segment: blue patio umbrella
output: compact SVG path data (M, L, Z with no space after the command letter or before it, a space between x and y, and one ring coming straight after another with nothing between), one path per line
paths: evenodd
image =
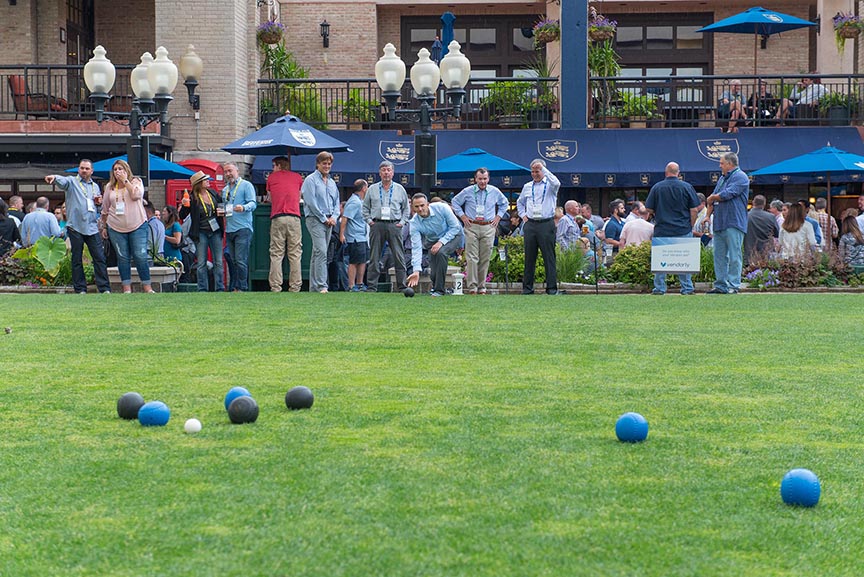
M440 39L436 36L431 48L430 53L430 59L439 65L441 61L442 57L442 44Z
M316 154L321 151L338 152L353 152L347 144L325 133L313 128L296 117L291 115L286 115L250 134L223 147L222 150L236 154L269 155L282 155L288 153L293 155Z
M488 170L491 176L500 176L530 174L530 169L490 153L478 148L471 148L457 154L437 160L437 176L445 178L472 178L477 168L484 167ZM413 173L413 170L406 170L405 173Z
M189 178L194 172L183 166L166 160L150 153L149 158L149 166L150 164L149 176L151 180L161 180ZM93 172L94 176L105 179L110 178L110 174L114 164L118 160L128 161L127 155L120 156L103 160L93 163ZM77 173L78 167L68 168L65 172L70 173Z
M826 178L828 192L827 197L828 211L830 215L831 187L831 178L846 181L857 181L864 180L864 156L852 153L833 147L829 145L817 150L761 168L751 173L752 176L769 175L804 175L817 178Z
M699 29L697 32L709 33L722 32L731 33L754 34L754 76L757 72L758 48L759 36L767 36L800 28L816 26L815 23L789 15L758 7L754 7L743 12L729 17Z
M440 57L443 58L449 51L449 45L454 39L454 22L456 17L453 13L448 11L441 16L442 26L441 42L442 46Z

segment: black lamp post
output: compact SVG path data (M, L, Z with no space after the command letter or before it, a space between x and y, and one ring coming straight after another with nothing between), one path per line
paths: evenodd
M159 121L162 134L168 134L168 106L173 99L171 95L178 81L178 69L168 57L167 49L160 46L156 51L156 59L146 52L142 55L140 64L133 69L130 79L135 97L132 101L129 112L105 111L105 106L111 97L109 93L113 87L116 76L115 66L106 58L106 50L101 45L94 48L94 55L84 67L84 79L96 108L96 120L100 123L107 119L129 126L130 137L127 141L127 155L133 174L142 177L145 188L149 187L149 137L142 135L143 130L154 122ZM190 46L191 58L187 87L192 104L197 81L193 74L200 75L200 60Z
M395 54L395 47L389 43L383 48L384 54L375 65L376 81L380 88L387 108L389 120L393 121L400 117L406 117L418 123L419 132L415 132L415 182L419 181L421 191L428 197L437 179L436 166L437 162L436 137L431 131L432 117L460 116L462 103L466 93L464 88L470 78L470 62L461 52L461 46L454 40L448 47L449 53L442 59L440 68L430 58L430 52L424 47L418 52L418 59L411 70L411 85L420 103L420 109L400 109L398 104L406 73L405 63ZM434 107L435 95L441 81L445 84L450 107Z

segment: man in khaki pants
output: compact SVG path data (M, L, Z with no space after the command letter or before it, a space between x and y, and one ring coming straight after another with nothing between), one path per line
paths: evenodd
M300 193L303 179L300 175L290 170L290 159L284 156L273 158L273 171L268 178L266 186L269 203L271 201L270 252L270 268L268 280L272 292L281 292L283 281L282 263L286 253L289 261L289 292L299 292L302 284L301 267L302 243L302 234L300 212Z
M454 197L451 204L454 213L464 224L467 283L468 294L486 294L485 284L498 223L507 214L508 204L507 199L498 188L489 184L489 174L487 168L478 168L475 172L474 185L465 188Z

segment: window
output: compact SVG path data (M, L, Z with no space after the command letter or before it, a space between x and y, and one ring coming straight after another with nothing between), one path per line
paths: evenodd
M711 74L713 67L712 51L713 47L711 35L695 32L700 28L713 22L713 13L678 13L674 14L610 14L609 17L617 20L618 26L615 41L615 47L621 58L622 67L630 70L641 70L645 76L649 69L671 68L673 75L684 75L683 68L698 74Z

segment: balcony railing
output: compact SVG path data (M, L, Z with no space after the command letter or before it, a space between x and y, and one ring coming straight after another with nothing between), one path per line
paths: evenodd
M759 127L783 125L803 126L860 124L864 118L864 75L820 75L815 77L815 87L805 90L800 76L763 76L728 76L591 78L592 103L589 120L596 128L632 125L662 127L717 127L728 129L737 106L731 103L724 105L723 99L734 101L739 98L746 117L735 122L736 127L751 126ZM732 80L740 81L739 97L733 89ZM793 98L796 94L801 96L801 101Z
M83 77L83 66L47 65L19 66L5 65L0 67L0 120L28 120L32 119L53 120L96 120L95 107L88 101L88 93ZM118 112L130 111L133 97L129 78L133 65L121 65L117 67L117 76L113 92L114 96L106 106L106 110Z
M388 120L381 93L374 79L292 79L276 80L262 79L258 81L258 121L263 125L286 113L293 114L316 128L344 129L396 129L410 127L404 119L393 121ZM522 127L549 128L557 121L559 92L557 78L486 78L472 80L466 87L466 98L460 118L433 118L433 128L477 128ZM400 107L415 109L421 105L407 81L400 96ZM449 105L443 88L437 92L436 104L443 107Z

